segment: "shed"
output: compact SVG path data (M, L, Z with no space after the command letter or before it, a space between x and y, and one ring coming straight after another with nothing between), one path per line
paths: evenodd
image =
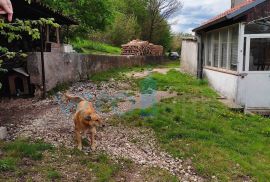
M8 43L8 42L4 37L0 37L1 46L5 46L11 51L18 52L16 51L31 52L41 52L40 56L43 57L43 52L71 52L73 51L70 45L65 44L69 42L64 42L64 35L68 37L68 33L70 25L76 25L78 24L75 20L56 11L37 0L32 0L30 4L24 0L11 0L13 6L14 12L14 19L27 20L37 20L41 18L54 18L55 22L62 26L60 28L56 28L45 25L47 26L38 27L41 29L41 40L33 40L28 36L24 36L22 40L13 41L12 43ZM2 67L8 71L4 73L0 73L0 82L3 83L3 87L0 91L0 96L18 96L30 94L33 94L34 90L33 86L31 83L31 76L28 72L28 68L27 61L20 58L15 58L14 60L4 61ZM40 70L44 71L44 68L40 68Z

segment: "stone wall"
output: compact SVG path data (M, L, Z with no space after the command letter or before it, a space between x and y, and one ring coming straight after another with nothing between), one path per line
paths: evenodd
M183 39L182 42L181 60L181 67L184 71L189 73L193 75L197 75L198 60L198 45L196 40L192 38L188 39Z
M48 52L44 54L45 70L46 86L46 90L49 91L59 84L69 82L73 82L86 79L89 75L100 72L109 70L115 68L139 66L150 64L160 64L165 61L164 57L160 56L159 57L149 56L118 56L96 55L89 55L74 53L52 53ZM42 82L41 57L40 53L31 53L28 57L27 64L28 72L30 76L30 83L36 86L42 86Z

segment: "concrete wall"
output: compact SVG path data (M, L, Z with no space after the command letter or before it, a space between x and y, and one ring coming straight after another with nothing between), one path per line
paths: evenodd
M164 57L160 56L159 57L147 56L118 56L96 55L87 55L75 53L44 53L45 65L46 89L48 91L54 88L56 85L67 82L73 82L85 79L91 74L109 70L113 68L120 68L125 67L140 66L148 64L160 64L165 61ZM42 81L41 58L40 53L31 53L28 57L27 66L31 84L38 86L42 86Z
M182 39L182 44L181 61L181 67L184 71L192 74L193 75L197 75L197 60L198 54L197 56L198 49L198 45L196 40L192 39L184 39L183 41Z
M218 92L222 95L231 100L236 101L237 92L238 84L238 76L230 74L207 69L204 69L204 74L205 76L208 80L211 86Z

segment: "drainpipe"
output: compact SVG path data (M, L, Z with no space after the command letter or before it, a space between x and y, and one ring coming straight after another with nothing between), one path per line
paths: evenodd
M41 42L40 41L41 45L41 57L42 73L42 83L43 89L42 98L45 99L46 97L46 87L45 80L46 80L45 76L44 55L44 39L43 35L44 37L43 32L44 34L43 28L44 27L40 26L40 36L41 34L40 38Z
M202 54L203 48L202 44L201 35L196 33L196 39L198 43L196 44L198 44L197 55L197 76L199 79L203 79L203 63Z

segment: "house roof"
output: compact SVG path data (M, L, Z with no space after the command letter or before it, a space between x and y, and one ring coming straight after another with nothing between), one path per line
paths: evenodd
M232 19L240 15L242 15L246 12L253 8L259 4L260 4L266 1L267 0L246 0L246 1L241 3L234 7L228 10L205 22L201 25L193 30L193 31L197 31L202 30L211 26L215 25L215 24L224 22L224 21Z
M78 23L77 21L69 17L64 15L57 11L42 3L38 0L32 0L31 3L26 2L28 1L22 0L11 0L13 6L14 12L14 18L25 19L29 19L50 18L54 18L56 23L60 24L61 25L77 25Z

